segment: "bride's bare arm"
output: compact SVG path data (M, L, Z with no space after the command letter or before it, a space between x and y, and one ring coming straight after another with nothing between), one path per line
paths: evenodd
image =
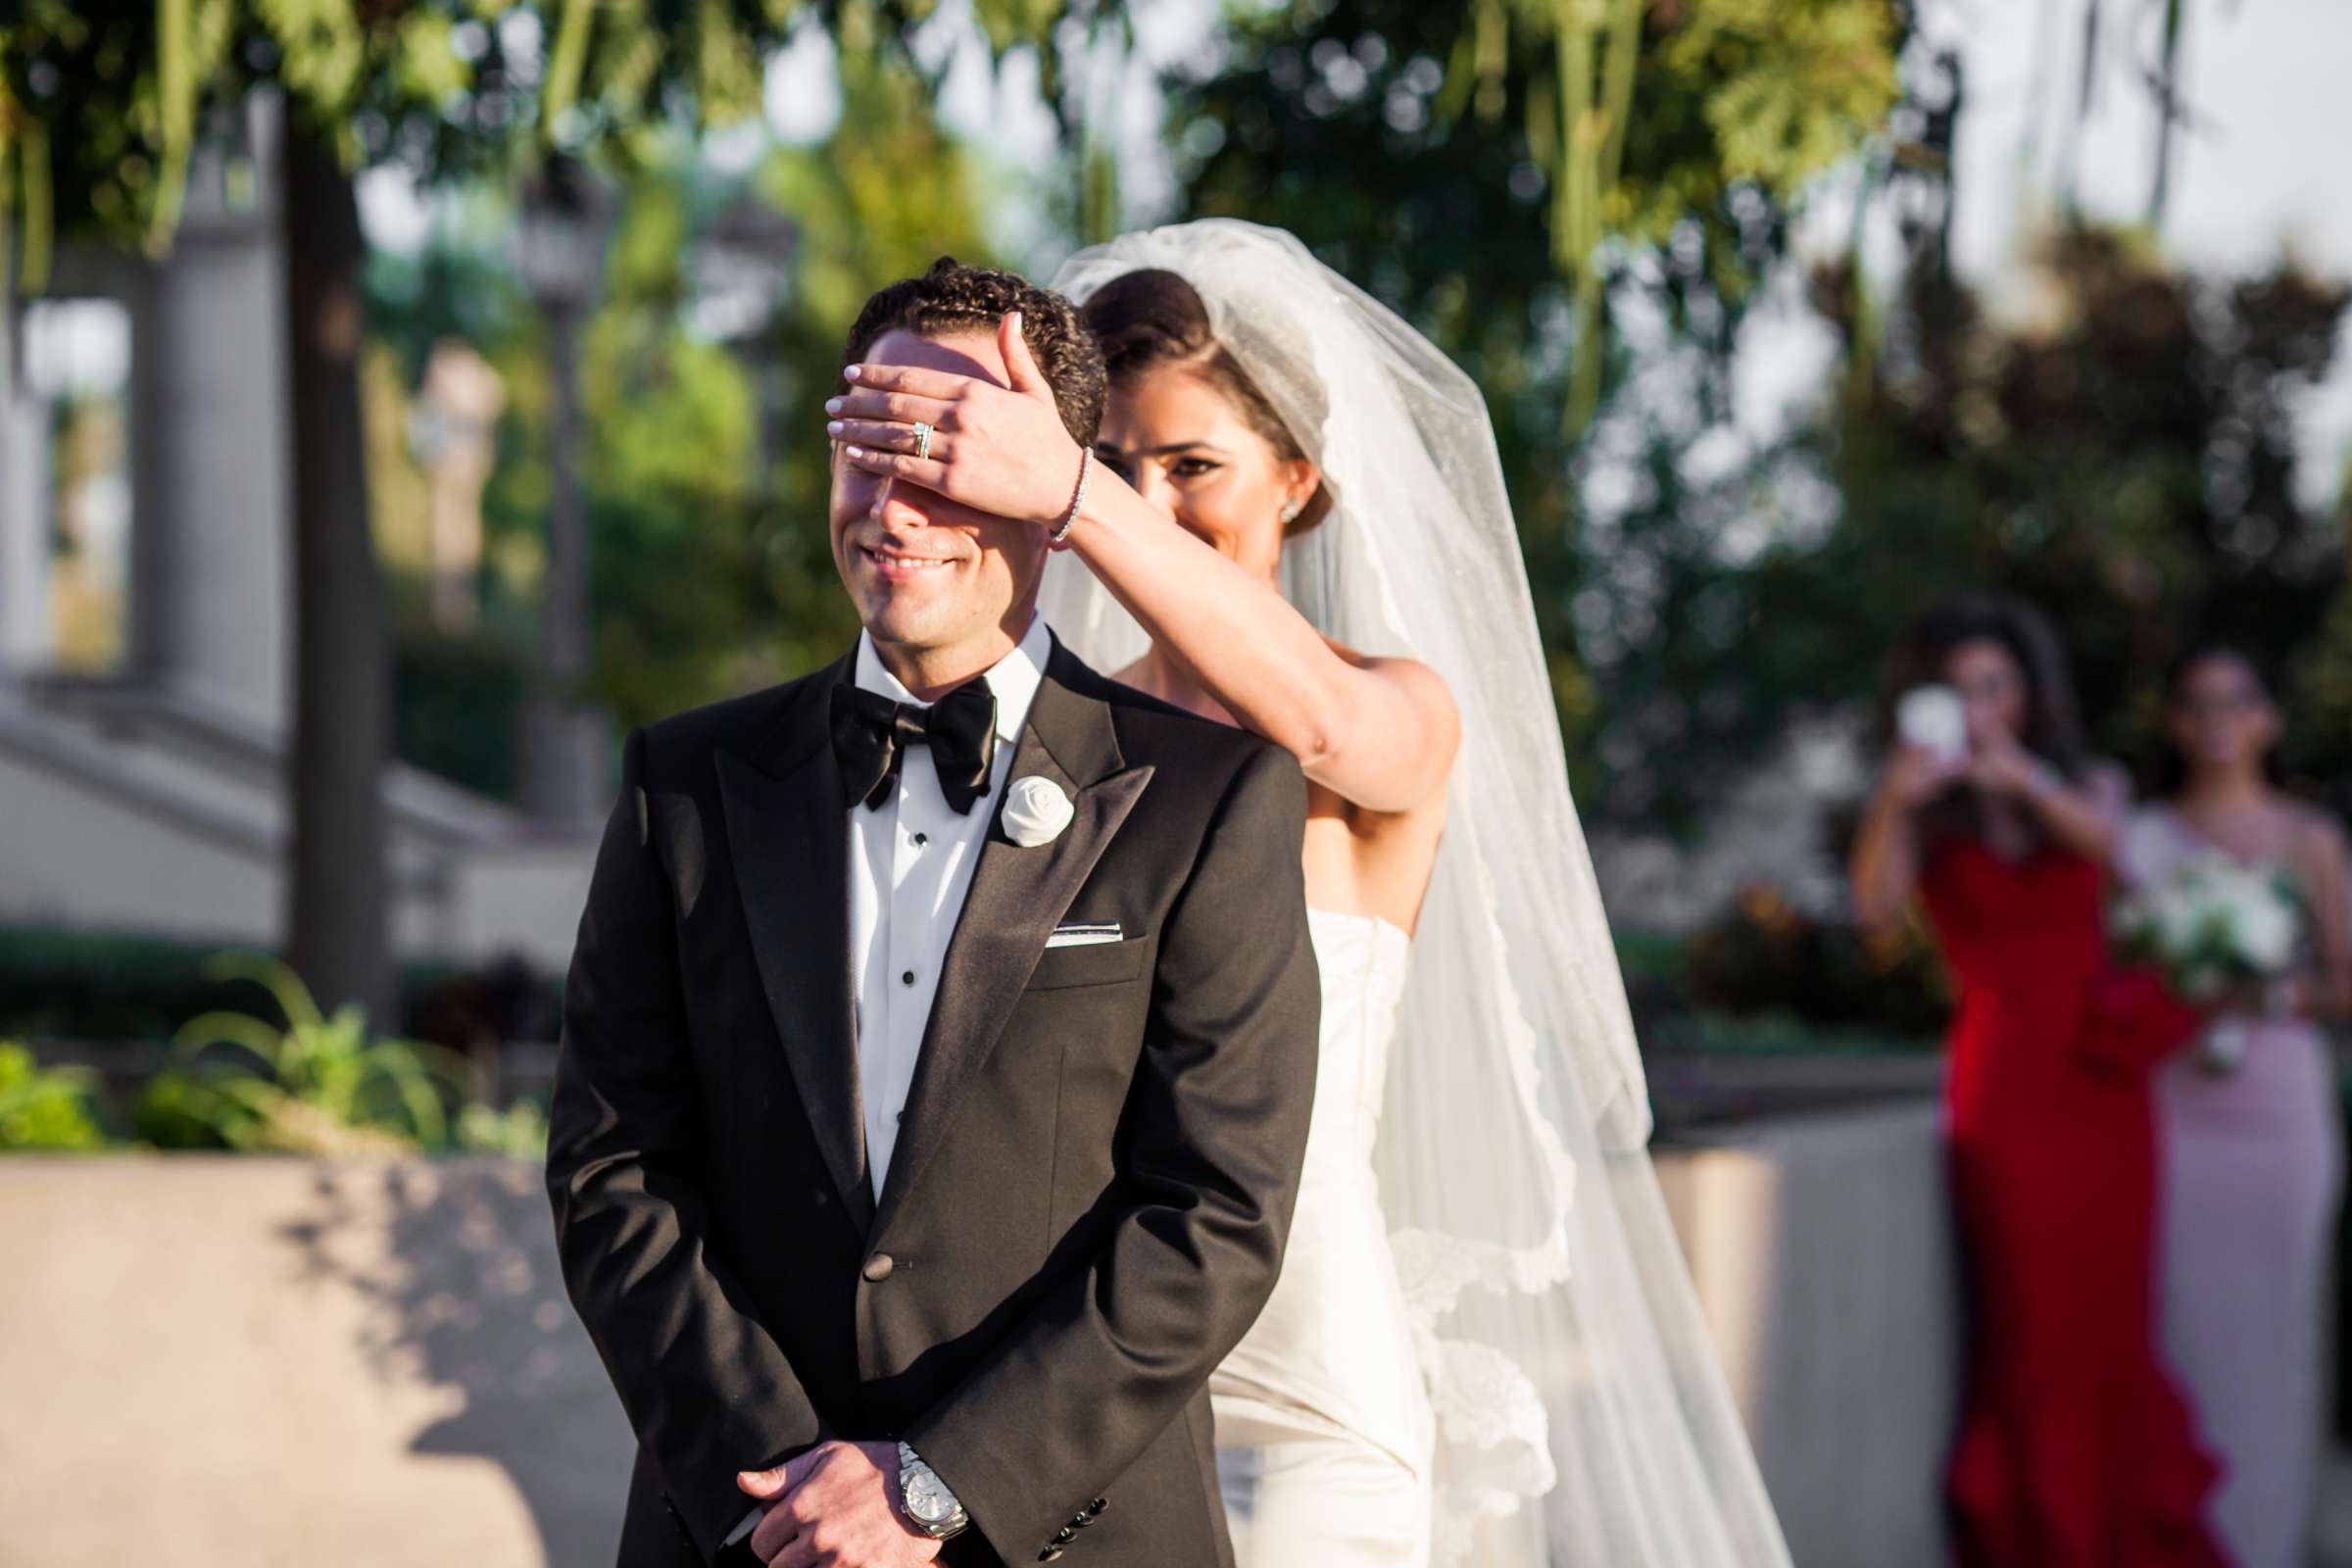
M1458 748L1460 723L1451 696L1435 672L1414 661L1357 656L1335 648L1274 589L1151 507L1113 472L1099 466L1085 509L1068 541L1080 559L1160 645L1244 726L1292 752L1308 777L1360 808L1396 812L1418 807L1440 793Z

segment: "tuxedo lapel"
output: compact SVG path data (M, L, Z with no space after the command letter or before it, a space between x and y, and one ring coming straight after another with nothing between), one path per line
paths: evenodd
M758 762L722 750L716 760L733 865L750 931L758 973L817 1143L849 1215L863 1230L874 1215L859 1096L848 914L849 814L828 736L831 690L852 675L846 660L809 677L777 721L778 734Z
M874 1232L884 1230L955 1115L960 1082L986 1059L1024 989L1046 943L1152 777L1152 767L1124 768L1106 704L1071 690L1065 679L1083 668L1056 644L1035 698L947 953L875 1220ZM1072 798L1074 816L1063 833L1046 844L1023 848L1005 836L1002 813L1010 781L1032 775L1048 778Z

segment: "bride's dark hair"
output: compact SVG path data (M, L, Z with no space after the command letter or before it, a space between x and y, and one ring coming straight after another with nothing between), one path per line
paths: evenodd
M1143 269L1122 274L1097 289L1081 311L1083 321L1101 347L1110 388L1131 387L1150 371L1177 368L1194 372L1225 396L1283 461L1305 461L1306 454L1265 396L1214 335L1207 308L1196 289L1182 276L1166 270ZM1300 535L1323 521L1333 505L1327 485L1320 484L1285 529L1286 538Z

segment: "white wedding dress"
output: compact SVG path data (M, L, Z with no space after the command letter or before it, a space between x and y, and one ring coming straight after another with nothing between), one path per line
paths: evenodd
M1372 1163L1391 1049L1410 952L1406 933L1378 918L1309 908L1308 921L1321 975L1322 1004L1317 1084L1301 1183L1282 1274L1262 1316L1210 1380L1220 1478L1239 1568L1421 1568L1431 1560L1433 1421Z
M1555 700L1491 422L1479 388L1410 325L1316 260L1294 236L1228 219L1124 235L1070 259L1054 286L1081 306L1109 280L1146 268L1176 271L1202 297L1216 338L1319 468L1332 512L1282 550L1280 591L1318 632L1363 654L1416 658L1444 678L1460 713L1462 745L1448 782L1446 825L1413 934L1348 915L1310 915L1324 981L1323 1061L1301 1193L1282 1277L1265 1315L1213 1381L1224 1490L1242 1568L1788 1568L1790 1558L1728 1391L1647 1155L1649 1102L1612 940L1569 790ZM1049 562L1039 608L1058 638L1097 669L1124 669L1150 647L1147 632L1071 552Z

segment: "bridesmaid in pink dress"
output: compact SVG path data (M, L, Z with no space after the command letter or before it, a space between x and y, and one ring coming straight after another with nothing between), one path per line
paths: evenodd
M2176 790L2131 821L2118 850L2122 875L2142 885L2165 880L2185 858L2216 854L2282 871L2298 885L2309 910L2301 970L2219 1020L2245 1048L2232 1070L2215 1049L2185 1051L2159 1068L2155 1085L2160 1133L2159 1342L2226 1476L2211 1504L2214 1528L2237 1568L2303 1568L2322 1424L2324 1293L2343 1162L2332 1060L2318 1022L2352 1011L2352 916L2343 833L2330 817L2275 790L2266 772L2280 717L2254 662L2231 648L2205 647L2180 663L2169 689L2167 727L2180 763Z

